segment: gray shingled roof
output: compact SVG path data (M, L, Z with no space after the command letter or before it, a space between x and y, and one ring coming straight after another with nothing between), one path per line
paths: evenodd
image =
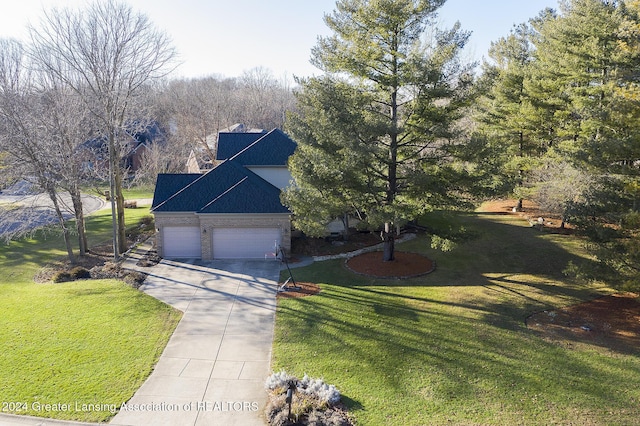
M192 180L193 175L177 174L162 174L158 176L153 203L152 212L180 212L215 213L291 213L280 203L280 190L251 171L232 161L224 161L212 170ZM186 185L180 187L181 182Z
M220 133L218 143L218 148L216 156L216 160L221 160L232 159L242 165L247 166L286 166L289 158L294 152L297 146L295 142L279 129L274 129L267 133Z
M159 174L157 177L152 204L152 210L178 192L189 185L196 180L202 177L202 174Z
M264 136L268 132L264 131L262 132L250 133L220 132L218 135L218 145L216 155L216 160L220 161L229 159L252 144L257 140Z
M274 129L231 157L229 158L244 166L287 166L289 157L293 154L297 146L297 144L279 129Z

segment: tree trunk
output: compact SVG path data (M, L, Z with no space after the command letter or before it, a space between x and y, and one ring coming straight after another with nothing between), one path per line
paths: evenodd
M88 247L83 207L80 191L75 188L70 192L72 200L76 222L76 228L78 235L79 251L79 255L82 256L86 255L88 251Z
M344 241L348 241L349 239L349 217L348 213L345 213L343 216L342 220L344 229L343 234L343 239Z
M389 261L393 261L395 259L394 255L395 247L395 238L393 232L393 228L390 222L385 223L385 228L382 234L383 242L383 262Z
M71 264L75 264L76 263L71 242L70 232L66 225L63 213L62 213L57 197L57 191L53 188L49 187L47 190L48 194L54 205L55 212L62 230L68 257Z
M126 226L125 221L124 198L122 191L122 176L118 167L116 170L116 183L115 188L116 194L115 194L117 214L118 237L119 249L120 254L121 254L127 251Z
M112 132L109 136L109 165L110 187L110 196L112 219L113 250L114 260L118 261L120 257L119 231L119 226L117 212L116 199L117 195L116 190L116 177L119 172L118 171L119 165L117 160L118 156L116 152L115 141L115 136Z

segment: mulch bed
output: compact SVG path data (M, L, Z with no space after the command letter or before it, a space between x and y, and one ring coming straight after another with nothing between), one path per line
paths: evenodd
M428 258L420 254L414 253L395 251L393 261L382 262L382 252L374 251L349 258L345 263L348 269L360 274L377 278L386 278L390 279L395 278L411 278L430 273L435 269L435 263Z
M320 286L317 284L309 282L297 282L296 280L295 286L291 283L286 289L286 291L280 291L276 294L278 298L297 298L311 296L318 294L321 290Z
M347 260L346 264L349 269L356 273L377 278L410 278L426 274L435 270L435 262L420 254L395 251L395 261L386 262L382 262L382 252L372 252L359 255L351 258ZM321 290L320 285L310 282L296 282L295 286L290 282L286 291L278 292L277 298L297 298L310 296L318 294Z
M620 293L601 297L591 301L554 310L550 310L537 313L527 318L526 323L528 328L537 332L547 339L561 343L570 345L570 342L585 342L625 351L640 351L640 299L638 294L632 293Z
M147 276L144 274L122 270L119 264L114 262L113 255L113 247L111 243L106 243L98 245L92 246L85 256L76 256L75 263L71 264L67 258L63 258L58 261L45 265L34 277L34 282L39 283L49 283L57 273L68 271L76 267L81 267L86 269L90 272L91 278L96 279L111 278L122 279L135 288L139 287ZM153 266L161 259L155 255L154 249L139 262L139 266ZM127 240L130 248L136 243L140 242L140 239L130 239Z

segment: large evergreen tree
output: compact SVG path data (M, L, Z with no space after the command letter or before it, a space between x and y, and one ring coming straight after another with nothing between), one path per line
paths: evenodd
M527 24L521 24L513 29L510 35L492 43L489 52L490 61L484 61L481 85L484 90L476 105L478 113L476 117L479 123L479 132L484 135L487 143L493 145L493 152L498 154L498 160L502 165L498 172L504 175L507 182L519 199L517 208L522 209L523 191L527 173L531 168L531 159L537 157L544 152L544 145L539 143L536 137L538 125L533 118L535 115L531 97L525 86L533 56L532 38L533 30Z
M637 56L620 47L635 37L623 30L630 20L624 2L597 0L568 0L560 3L560 15L539 22L539 36L536 40L536 58L531 77L531 85L539 90L536 95L542 103L546 99L557 99L550 118L557 137L557 148L582 166L601 171L611 171L612 165L638 156L636 125L631 127L623 115L636 108L617 93L623 82L623 76L637 73Z
M291 161L291 169L297 184L284 194L285 203L294 211L296 225L305 231L318 234L322 229L317 224L344 213L356 213L372 227L385 226L382 234L385 244L383 261L394 260L393 228L417 217L419 213L431 207L452 204L458 189L457 170L450 166L450 145L455 136L455 124L469 99L472 66L461 62L459 55L469 36L456 24L451 30L439 31L433 25L437 10L445 0L343 0L337 2L335 11L325 17L325 22L333 32L332 36L320 38L312 53L312 62L324 72L323 76L300 81L301 88L298 94L299 112L291 116L287 128L299 145Z

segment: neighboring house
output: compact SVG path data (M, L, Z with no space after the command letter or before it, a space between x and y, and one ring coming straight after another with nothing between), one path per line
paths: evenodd
M218 142L220 137L225 138L227 134L249 134L249 138L254 141L262 135L268 133L262 129L249 128L243 124L238 123L221 130L217 133L208 135L205 139L204 144L200 143L196 149L191 150L187 163L187 173L203 173L213 168L220 161L217 155L218 147ZM215 158L211 158L211 152ZM225 159L230 157L222 157Z
M159 255L166 258L197 258L208 259L273 257L280 246L288 254L291 247L291 212L280 203L280 190L289 184L291 177L287 169L288 158L295 151L296 145L287 135L277 129L267 133L224 133L219 135L216 167L203 174L162 174L158 176L152 205L157 231L157 247Z
M131 132L127 135L127 139L124 143L125 153L122 159L122 166L130 173L134 173L143 166L142 162L144 154L150 145L157 143L166 143L166 138L164 132L158 122L151 122L143 127L138 123L131 123ZM87 141L81 145L78 150L78 155L82 158L84 169L88 172L102 174L108 173L109 167L109 153L107 137L99 137Z

